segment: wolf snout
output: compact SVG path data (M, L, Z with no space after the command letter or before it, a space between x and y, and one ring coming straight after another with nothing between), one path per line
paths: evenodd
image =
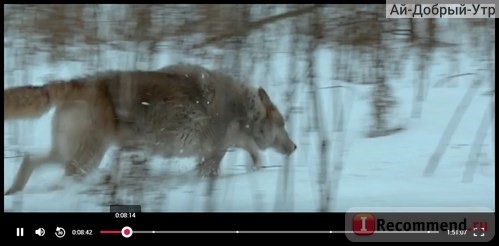
M296 144L292 143L289 153L290 154L294 152L297 148Z
M289 143L284 146L284 154L289 155L293 153L296 149L297 147L295 143L291 141Z

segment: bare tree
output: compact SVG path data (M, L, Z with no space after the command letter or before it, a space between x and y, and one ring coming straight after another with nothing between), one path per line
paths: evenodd
M394 129L390 129L386 119L390 117L390 112L396 104L396 102L392 94L391 89L386 77L386 66L388 49L387 45L383 42L383 24L380 18L381 13L377 10L373 23L376 31L373 38L374 43L373 44L373 61L375 68L375 85L372 92L372 97L373 109L372 113L374 121L374 124L369 133L370 138L371 137L383 136L392 133Z
M299 84L298 77L298 63L296 58L298 55L298 50L300 39L300 35L297 31L299 27L298 26L299 18L296 18L289 22L292 32L293 30L290 50L290 54L288 76L288 85L286 95L287 108L284 115L289 131L293 128L292 114L293 112L293 103L296 98L296 91ZM280 211L284 210L289 211L293 210L293 176L290 157L288 155L284 160L284 167L279 177L278 182L275 205L275 210ZM270 74L270 70L266 72Z

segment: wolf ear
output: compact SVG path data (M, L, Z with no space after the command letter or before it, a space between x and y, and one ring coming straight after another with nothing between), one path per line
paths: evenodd
M265 109L267 119L268 118L272 118L273 116L273 109L274 107L268 95L265 90L261 87L259 87L258 92L258 94L263 105Z
M261 87L259 87L258 92L258 94L262 102L266 108L269 107L273 106L272 105L271 101L268 95L265 90Z

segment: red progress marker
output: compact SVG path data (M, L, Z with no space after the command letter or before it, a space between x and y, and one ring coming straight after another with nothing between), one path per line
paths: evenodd
M121 231L119 230L100 230L100 234L121 234Z
M130 227L126 226L121 230L121 232L122 236L126 238L128 238L132 236L133 232L133 231Z

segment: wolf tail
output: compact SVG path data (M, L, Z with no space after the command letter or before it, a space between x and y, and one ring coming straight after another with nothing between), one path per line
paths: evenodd
M68 101L81 100L90 100L89 94L88 94L90 87L82 82L76 81L70 82L61 82L49 84L42 86L25 86L6 89L4 91L4 120L10 119L31 118L38 118L50 110L51 106L56 106L64 103Z

